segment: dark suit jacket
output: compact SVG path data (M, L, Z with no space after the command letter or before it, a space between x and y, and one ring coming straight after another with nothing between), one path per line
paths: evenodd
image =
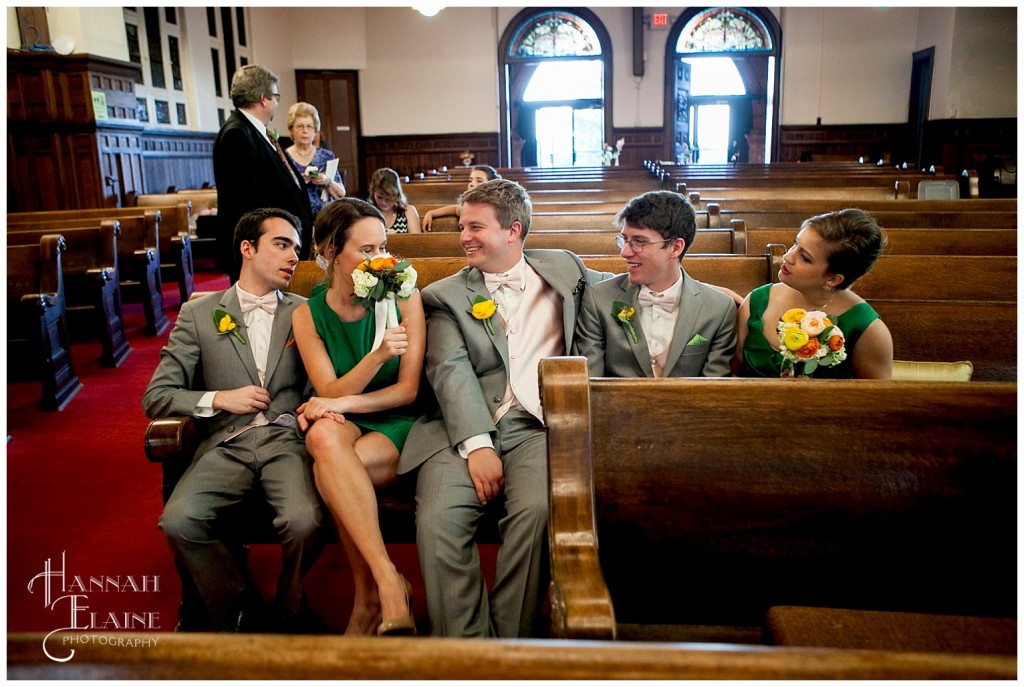
M276 207L292 212L303 223L299 230L302 243L300 258L307 259L310 248L313 219L305 186L296 185L295 178L263 136L241 112L235 110L225 122L216 138L213 153L214 171L218 197L218 215L222 237L226 238L227 246L222 241L218 242L218 263L237 280L239 257L231 247L235 227L242 215L257 208Z

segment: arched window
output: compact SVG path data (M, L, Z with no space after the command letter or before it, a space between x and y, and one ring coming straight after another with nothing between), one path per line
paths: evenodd
M777 147L781 30L773 15L767 10L756 8L717 7L689 9L678 17L667 40L666 63L666 123L671 122L671 137L666 143L665 155L679 163L766 162L775 156L773 152Z
M501 164L514 167L589 166L601 164L601 148L611 130L610 84L611 60L607 34L597 17L585 9L534 9L520 12L507 27L499 46L501 101Z

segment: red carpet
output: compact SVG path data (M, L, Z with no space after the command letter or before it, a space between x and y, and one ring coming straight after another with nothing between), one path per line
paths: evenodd
M161 468L144 457L143 438L148 421L141 408L141 398L169 335L143 337L141 305L125 306L126 333L133 351L118 369L100 369L98 341L72 346L75 369L84 387L61 413L39 412L39 382L7 384L7 451L7 631L50 631L60 628L124 629L170 631L175 627L180 590L171 555L156 524L162 508L160 497ZM329 546L307 578L307 592L311 606L332 629L343 630L351 604L351 582L340 546ZM428 626L418 563L413 545L390 546L396 565L415 584L414 611L422 633ZM250 556L251 567L267 598L271 597L278 571L279 549L273 546L256 546ZM197 273L197 290L216 290L227 286L226 276ZM172 324L179 306L176 288L164 288L165 308ZM49 568L50 605L46 602L47 580L41 576L28 591L32 579ZM81 595L78 599L62 598L67 594ZM80 609L72 619L72 603Z

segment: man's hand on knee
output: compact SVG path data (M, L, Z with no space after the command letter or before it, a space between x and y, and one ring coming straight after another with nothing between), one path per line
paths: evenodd
M493 448L486 447L477 449L469 453L467 461L467 466L479 500L482 505L486 505L491 499L495 498L501 493L504 484L502 463Z

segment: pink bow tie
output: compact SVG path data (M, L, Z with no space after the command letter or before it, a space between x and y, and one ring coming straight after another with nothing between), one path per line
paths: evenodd
M245 314L259 307L269 314L273 315L276 311L278 303L276 291L260 297L256 297L239 290L238 294L241 312Z
M500 287L505 286L515 290L522 290L523 286L523 281L522 274L518 271L501 275L488 273L484 273L484 278L486 287L492 294L497 291Z
M641 307L645 307L656 306L669 313L673 312L677 306L676 299L665 294L656 294L647 289L642 289L638 296L638 302Z

